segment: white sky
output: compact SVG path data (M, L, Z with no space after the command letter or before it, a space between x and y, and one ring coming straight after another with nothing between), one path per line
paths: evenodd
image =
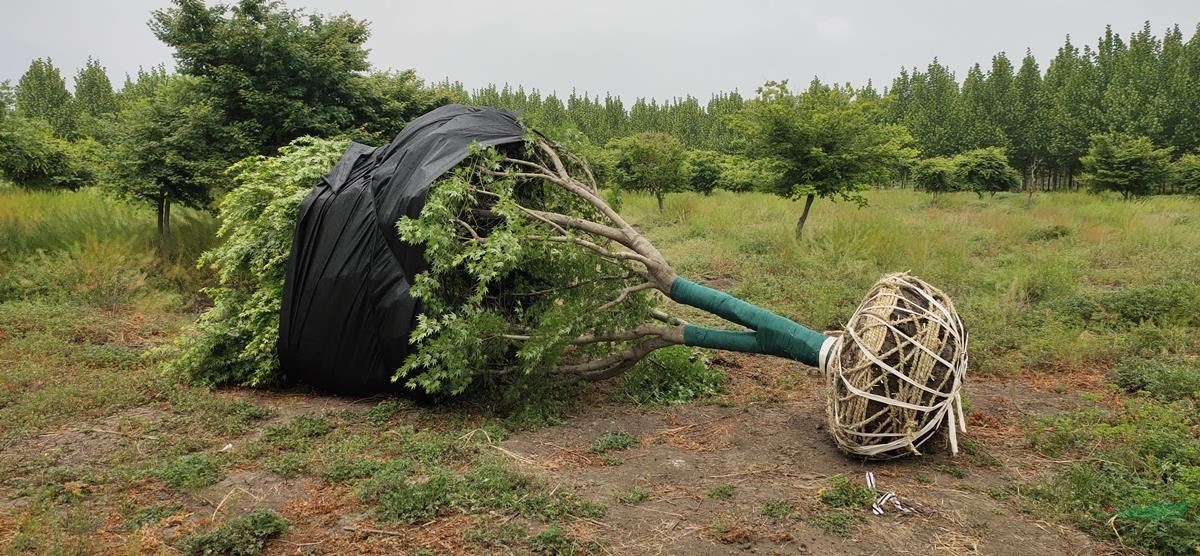
M443 0L437 1L293 0L287 5L325 13L344 11L371 22L370 57L376 68L415 69L426 80L456 79L471 88L491 83L509 83L565 94L573 88L594 93L612 92L630 101L639 96L662 98L691 94L705 101L714 91L738 89L748 93L768 79L789 79L800 85L816 75L827 81L863 83L870 77L881 90L903 66L924 66L936 55L962 78L971 62L987 63L997 51L1007 51L1016 64L1029 46L1044 66L1068 33L1077 45L1094 44L1108 22L1124 36L1149 19L1157 35L1176 22L1190 38L1200 17L1198 0L1075 0L935 1L931 0L834 2L754 0L733 1L633 0L576 1L560 0ZM139 67L172 62L171 52L153 37L146 24L153 9L170 6L166 0L0 0L0 79L18 80L32 58L50 56L69 79L90 55L99 58L117 86Z

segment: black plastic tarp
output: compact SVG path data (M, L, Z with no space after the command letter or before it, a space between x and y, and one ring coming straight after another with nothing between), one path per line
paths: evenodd
M413 349L408 340L420 308L409 292L411 279L426 266L420 246L402 243L395 227L401 216L418 217L429 189L437 179L467 157L470 144L497 145L520 142L524 132L513 113L495 109L448 104L411 121L390 144L375 148L353 142L339 162L302 202L285 275L278 348L282 372L289 379L334 392L375 392L391 389L390 378Z

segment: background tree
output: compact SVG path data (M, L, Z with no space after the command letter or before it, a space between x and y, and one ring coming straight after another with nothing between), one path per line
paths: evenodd
M956 179L956 170L954 162L944 157L935 157L920 160L914 165L912 174L914 183L917 188L934 194L935 198L944 193L959 190L959 185Z
M1014 164L1021 172L1027 188L1032 188L1039 172L1043 167L1048 148L1048 124L1050 113L1050 106L1044 90L1041 73L1037 61L1028 50L1013 82L1012 130L1009 136L1009 146L1008 153Z
M731 124L743 133L752 155L774 160L782 171L781 179L771 184L773 193L789 199L805 199L805 205L796 225L796 238L800 237L815 198L839 198L865 205L866 199L859 193L870 184L890 179L890 169L916 154L909 146L912 137L900 126L879 123L864 103L857 102L843 89L814 83L805 93L797 95L789 91L785 82L769 82L759 89L759 97L747 103L744 110L731 119Z
M39 118L48 122L58 137L67 137L74 129L75 120L71 94L67 90L64 78L49 58L43 59L39 58L32 61L30 67L18 82L15 99L17 112L27 118Z
M664 200L667 193L683 191L687 188L688 183L684 174L684 164L685 152L682 142L674 136L662 132L647 131L612 141L607 146L613 153L615 183L621 188L636 191L645 191L655 196L660 212L664 210Z
M1189 153L1180 157L1171 164L1171 171L1170 180L1173 190L1179 192L1200 195L1200 155Z
M98 61L89 57L84 67L79 70L74 79L75 86L76 130L79 135L99 137L108 142L108 129L118 109L118 102L110 80L105 70Z
M1156 149L1148 137L1117 133L1093 135L1088 153L1082 159L1083 173L1079 179L1095 192L1116 191L1126 200L1151 194L1163 186L1169 174L1170 148Z
M0 123L13 114L15 107L15 89L9 80L0 81Z
M723 156L715 151L703 150L690 150L685 153L684 173L688 183L688 188L709 196L721 183L723 167Z
M115 92L105 69L100 65L99 61L89 57L84 67L78 71L74 79L75 87L74 98L80 113L96 117L114 114L118 108Z
M224 171L244 151L247 140L232 133L228 126L223 125L222 112L213 100L202 92L199 78L176 76L158 87L152 95L137 101L123 112L116 137L113 189L118 195L152 204L156 207L158 228L163 235L170 232L170 210L173 203L202 209L207 206L216 190L224 185Z
M267 0L242 0L231 6L219 5L209 7L201 0L175 0L175 7L154 12L150 27L159 39L174 49L179 72L200 78L194 84L199 93L212 100L212 107L231 133L247 139L251 152L270 153L301 135L333 135L365 123L364 97L371 91L362 74L369 69L365 42L369 35L366 23L344 15L333 16L307 15Z
M974 192L981 197L985 193L995 193L1015 189L1021 185L1020 175L1008 163L1007 156L1002 148L988 147L964 152L953 158L954 179L961 187Z

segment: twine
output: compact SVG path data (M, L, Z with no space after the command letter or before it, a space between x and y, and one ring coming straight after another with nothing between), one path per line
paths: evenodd
M936 288L913 276L899 273L885 276L874 285L850 319L829 355L830 363L826 371L830 391L827 408L828 426L839 447L845 452L871 459L889 459L910 454L921 455L920 447L937 433L943 423L947 424L951 452L957 454L957 430L965 431L960 391L967 367L967 333L949 297Z

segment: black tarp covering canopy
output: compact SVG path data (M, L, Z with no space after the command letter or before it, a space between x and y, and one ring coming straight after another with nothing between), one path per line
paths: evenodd
M468 156L470 144L497 145L522 142L523 130L513 113L496 109L450 105L429 112L408 124L390 144L375 148L353 142L342 158L302 202L286 270L280 317L278 352L284 377L333 392L376 392L392 388L390 378L414 349L408 341L420 308L409 292L412 278L426 267L421 247L401 242L395 225L401 217L418 218L430 187L436 180Z

